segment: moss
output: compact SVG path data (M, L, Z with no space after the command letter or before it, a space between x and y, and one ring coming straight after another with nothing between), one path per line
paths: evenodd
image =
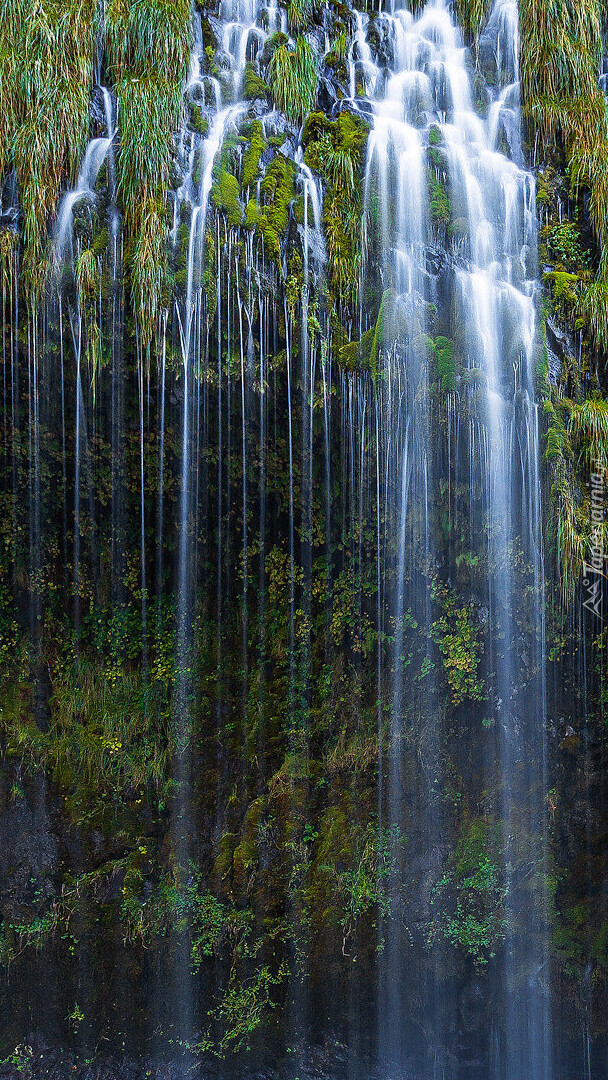
M444 145L444 138L440 128L436 125L432 125L429 131L429 146L435 147Z
M109 240L109 235L107 229L103 228L94 238L91 247L93 253L97 256L103 256L107 251Z
M429 339L429 344L436 378L444 392L453 392L456 387L456 381L460 368L454 353L454 344L448 337L438 336L435 340Z
M258 99L266 101L270 99L270 90L267 84L257 73L253 64L248 62L245 69L243 93L245 100L254 100Z
M244 225L247 230L254 230L259 227L261 213L260 208L254 196L252 196L248 201L246 208Z
M197 104L190 104L190 114L189 125L192 130L203 137L207 135L209 126L209 122L203 115L201 106Z
M375 380L378 376L382 347L395 341L402 329L396 306L396 298L393 288L384 290L375 324L363 334L358 342L340 341L340 335L336 341L338 361L342 366L350 370L366 368Z
M564 271L553 271L544 275L544 280L551 283L553 299L558 306L562 306L565 304L576 304L578 296L575 288L579 280L578 275L568 273Z
M257 859L259 830L266 808L266 798L260 797L250 805L245 816L239 837L239 841L234 850L232 859L233 873L233 888L236 896L245 897L249 892L254 876Z
M228 223L232 227L237 227L241 224L243 216L243 209L239 197L239 183L235 176L225 170L221 169L212 186L211 197L214 207L225 215Z
M439 230L444 230L448 228L451 220L451 206L448 194L444 182L436 176L434 172L430 172L428 184L429 188L429 206L431 219L435 228Z
M253 185L257 179L260 173L260 158L266 146L261 122L257 120L252 123L250 141L248 146L243 155L241 171L241 188L245 189Z
M234 833L227 832L222 835L219 844L219 849L213 865L213 877L219 888L226 892L230 892L233 863L233 858L236 845L236 837Z
M259 228L262 234L265 246L271 258L276 262L280 261L282 243L287 233L290 206L295 194L294 180L295 174L295 165L282 155L278 155L269 166L259 188L264 203L259 215Z

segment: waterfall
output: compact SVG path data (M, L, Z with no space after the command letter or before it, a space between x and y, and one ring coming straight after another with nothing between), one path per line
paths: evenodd
M515 0L494 0L474 46L466 43L449 0L336 11L294 0L285 7L261 0L222 0L213 12L194 4L182 123L172 145L168 205L150 210L167 228L158 245L158 304L153 327L143 324L133 276L146 257L130 230L119 175L126 120L111 64L99 64L94 136L60 194L48 246L49 280L26 309L17 293L18 257L2 281L4 433L2 495L10 509L11 588L17 613L27 606L30 678L41 705L35 734L25 725L10 740L11 753L25 745L58 788L52 814L70 817L61 860L35 928L69 925L83 889L96 919L84 928L85 960L72 961L67 928L40 985L86 1003L89 1048L119 1031L132 1054L201 1071L235 1050L245 1078L278 1061L288 1075L309 1076L310 1046L332 1047L326 1075L403 1080L552 1080L556 1076L552 985L545 536L537 372L542 351L535 177L526 167L520 106L518 9ZM312 107L301 117L286 76L284 116L272 58L296 64L298 41L314 52ZM127 970L90 974L107 945L110 926L115 946L136 957ZM17 995L9 1022L16 1031L29 1010ZM583 1067L592 1076L589 1023L585 1013ZM10 941L27 937L16 915Z
M540 504L538 415L533 386L537 332L535 306L536 247L534 178L523 167L518 121L518 30L516 4L498 0L479 45L483 60L496 66L496 91L489 93L484 117L474 109L469 57L447 5L437 0L416 17L404 10L378 17L392 60L388 69L371 72L358 15L357 47L368 83L385 88L377 94L369 142L365 187L368 213L373 192L379 208L384 285L392 290L400 327L388 361L381 428L387 529L394 530L395 556L392 608L395 627L389 761L381 803L384 820L414 832L416 849L399 869L391 885L398 896L405 876L424 873L441 855L442 810L437 798L439 734L445 713L427 674L423 701L403 668L405 623L415 618L427 644L424 661L431 666L433 576L443 557L432 516L440 477L446 478L436 451L438 416L432 402L426 342L429 304L441 304L441 326L460 353L461 375L451 383L446 421L452 445L447 466L450 479L458 489L457 468L468 470L465 505L450 497L450 514L468 516L473 559L481 562L495 683L489 690L487 723L496 729L502 816L505 823L501 844L505 885L505 963L500 987L509 1035L494 1067L513 1079L550 1076L547 947L532 951L523 934L516 832L523 812L530 831L526 865L547 868L543 818L545 711L542 526ZM380 1046L387 1062L409 1062L427 1076L429 1048L421 1051L419 1034L408 1027L405 990L410 932L390 924L382 930ZM530 636L517 625L517 598L510 568L514 549L529 562L534 618ZM419 976L426 1014L447 1031L455 1022L455 1002L442 1002L438 973L421 970ZM429 727L424 746L427 777L414 798L406 800L408 752L417 731ZM444 252L433 265L433 238L447 226L442 216L450 218ZM521 694L522 661L530 648L531 687ZM547 911L541 870L538 881L540 909ZM515 973L528 969L523 985L516 985ZM522 759L526 761L525 785L520 787Z

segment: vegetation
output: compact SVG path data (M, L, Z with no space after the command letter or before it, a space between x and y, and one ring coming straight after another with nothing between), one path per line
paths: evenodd
M144 0L134 5L121 0L110 0L106 15L106 40L109 65L117 81L115 87L119 107L120 145L117 167L118 194L124 210L127 238L130 245L132 295L142 343L150 343L162 304L167 274L166 239L166 201L170 178L174 135L183 120L183 84L187 73L190 41L190 5L184 0L174 3L167 0Z
M2 52L2 77L0 81L0 177L11 167L15 168L20 188L23 211L24 274L30 290L39 291L44 280L46 236L64 176L74 177L85 146L89 128L89 99L92 86L96 8L95 0L46 0L33 6L23 0L1 0L0 19L5 30Z
M349 306L356 302L363 257L361 229L363 156L367 137L367 128L361 119L348 112L342 112L336 121L328 121L322 113L314 112L308 116L302 136L306 163L325 180L324 217L331 283L335 300Z
M430 944L439 937L466 951L478 966L487 964L504 938L506 926L504 902L507 892L500 865L499 831L496 825L482 820L472 820L461 834L448 868L434 888L431 903L434 909L428 940Z
M152 1052L190 1055L183 1070L218 1071L213 1058L242 1054L230 1070L266 1069L260 1053L289 1045L288 1075L303 1075L289 1025L309 985L337 1041L342 1018L359 1025L388 943L427 982L404 1003L409 1023L447 1054L423 1000L448 986L460 1017L469 988L481 988L480 1027L506 1039L488 971L512 966L519 985L530 985L526 959L507 954L517 934L537 952L549 895L554 931L546 978L573 1046L582 1044L608 991L603 792L608 641L606 627L571 604L595 547L608 551L608 526L593 504L590 476L608 469L607 111L597 81L602 29L599 1L521 0L523 82L529 155L537 170L544 305L537 374L552 495L545 507L545 608L530 559L527 489L501 567L483 565L491 548L483 407L489 396L450 304L451 276L467 260L467 223L459 220L441 128L430 127L425 164L432 232L424 253L425 287L404 289L385 250L395 241L374 176L363 190L369 121L364 102L346 99L354 19L346 7L296 0L285 5L291 35L272 34L257 53L249 36L241 96L213 162L207 219L200 227L201 289L192 306L192 365L182 363L192 212L186 199L171 216L168 195L184 182L182 167L191 153L193 187L199 186L210 122L210 82L187 89L192 7L183 0L108 0L103 11L89 0L0 0L0 168L9 196L15 169L22 219L3 214L0 248L3 402L0 432L0 960L11 972L0 1044L10 1066L29 1075L31 1008L13 988L61 970L52 992L64 1038L88 1056L119 1031L141 1050L153 1041L138 1004L142 984L163 986ZM93 199L75 210L73 258L43 295L48 231L62 190L74 182L88 137L101 133L96 97L90 105L96 48L102 77L117 98L117 137ZM204 78L217 80L225 107L241 94L199 2ZM311 241L305 279L303 169L295 151L300 139L321 195L323 244ZM186 1047L174 1024L175 970L190 994L198 1028ZM486 0L455 0L466 39L478 45L488 13ZM537 727L522 721L547 668L548 760ZM488 573L506 575L517 647L506 641ZM513 475L524 452L525 391L513 404ZM500 701L498 672L509 650L512 700ZM553 858L534 866L534 842L547 830ZM369 42L382 53L381 21L370 13ZM523 387L519 354L507 386ZM120 216L109 203L113 166Z
M273 53L268 72L269 85L275 105L294 123L301 123L313 107L316 95L318 72L318 63L316 51L306 38L299 36L293 50L286 44L279 45Z

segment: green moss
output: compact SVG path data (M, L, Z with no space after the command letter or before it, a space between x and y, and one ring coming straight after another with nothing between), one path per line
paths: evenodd
M263 237L265 246L271 258L276 262L280 262L282 241L286 236L289 220L289 209L295 195L294 181L295 169L294 163L280 154L269 165L260 186L260 191L263 202L258 221L258 225Z
M261 210L253 195L248 201L246 208L244 225L247 230L255 230L260 225L260 218Z
M432 125L429 131L429 145L435 147L444 145L444 140L443 135L440 129L437 125Z
M192 130L204 137L207 135L209 125L208 121L203 115L201 106L196 104L190 104L190 117L189 124Z
M339 348L338 355L340 364L348 370L354 370L368 366L375 332L375 327L373 327L363 333L359 341L346 343Z
M266 147L266 143L263 134L263 130L261 122L257 120L252 123L250 141L248 146L243 155L241 171L241 188L244 189L253 185L259 176L260 170L260 157Z
M266 101L270 99L270 89L265 81L258 75L253 64L248 62L245 69L243 94L246 100L254 100L258 99Z
M213 876L219 887L225 890L230 888L233 864L233 858L236 845L236 836L232 833L224 833L221 838L219 844L219 850L213 866Z
M457 377L460 371L459 365L454 353L454 345L451 340L443 336L439 336L434 340L428 339L435 375L441 387L444 392L451 392L455 390Z
M254 876L257 860L259 830L266 808L266 800L261 797L253 802L248 809L244 819L239 838L239 842L234 849L232 860L233 874L233 887L235 895L245 897L249 892Z
M451 220L451 206L444 182L435 175L434 172L429 172L429 207L432 222L436 229L441 230L447 229Z
M212 186L211 197L214 207L225 215L228 223L232 227L237 227L241 224L243 217L243 208L239 198L239 183L235 176L225 170L221 169Z
M564 271L553 271L544 275L544 280L551 283L553 299L558 306L562 306L565 304L576 304L578 297L575 287L579 281L578 275L568 273Z

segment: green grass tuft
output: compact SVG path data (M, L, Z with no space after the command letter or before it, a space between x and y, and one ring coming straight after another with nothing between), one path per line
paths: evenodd
M318 76L318 60L315 50L303 37L299 37L293 50L285 43L274 50L269 67L269 84L275 105L284 113L292 123L300 123L311 110L315 102Z

